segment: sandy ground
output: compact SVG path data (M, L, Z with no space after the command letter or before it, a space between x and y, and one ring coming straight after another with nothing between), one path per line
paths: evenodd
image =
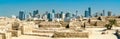
M25 35L21 35L23 36L16 37L12 37L12 39L89 39L87 38L56 38L44 37L35 36Z
M23 36L16 37L12 37L12 39L51 39L53 38L43 37L36 36L26 35L21 35Z

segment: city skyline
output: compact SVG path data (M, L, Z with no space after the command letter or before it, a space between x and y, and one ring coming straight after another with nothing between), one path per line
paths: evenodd
M119 12L120 7L119 9L120 5L119 6L120 2L119 0L0 0L0 6L1 4L0 9L1 7L0 12L1 13L0 16L7 16L16 15L17 16L19 12L19 11L23 11L27 14L29 14L29 12L33 12L35 10L39 10L39 13L43 13L42 14L46 12L46 11L51 12L53 8L54 9L55 9L56 12L60 13L62 11L66 13L66 12L75 13L77 9L79 15L84 15L84 11L87 10L88 7L91 7L91 11L92 13L90 14L93 14L97 12L102 12L102 10L105 10L105 13L109 12L107 11L112 11L113 14L117 14L118 15L120 11Z

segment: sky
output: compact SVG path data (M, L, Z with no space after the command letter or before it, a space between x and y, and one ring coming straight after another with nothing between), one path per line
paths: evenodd
M102 12L102 10L105 10L105 13L109 12L107 11L112 11L112 14L119 15L120 13L120 0L0 0L0 16L9 16L16 15L16 17L19 13L19 11L24 11L27 15L30 11L31 13L35 10L39 10L39 13L43 14L44 13L47 11L50 12L53 10L51 9L55 9L55 11L59 13L61 11L65 12L64 13L68 12L73 13L75 13L76 10L78 10L78 14L80 15L84 15L84 11L87 10L88 7L91 7L92 11L92 15L93 14L97 12Z

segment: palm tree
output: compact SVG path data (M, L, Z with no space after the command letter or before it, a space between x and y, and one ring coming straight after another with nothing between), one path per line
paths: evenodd
M109 19L109 24L106 24L105 26L108 30L112 30L111 29L114 24L115 26L117 22L115 19L111 19L110 21Z

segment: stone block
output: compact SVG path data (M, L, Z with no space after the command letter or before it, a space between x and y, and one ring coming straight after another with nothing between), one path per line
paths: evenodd
M21 31L19 30L12 30L8 32L11 32L13 37L17 37L21 36Z
M32 33L32 29L33 30L31 26L22 26L21 28L22 34L27 34Z
M12 39L11 34L10 32L6 32L4 33L0 33L0 39Z
M5 39L5 34L1 33L0 34L0 39Z
M12 35L11 32L6 32L5 35L5 39L12 39Z
M75 37L82 38L88 38L89 35L88 32L55 32L53 36L53 38L77 38Z

